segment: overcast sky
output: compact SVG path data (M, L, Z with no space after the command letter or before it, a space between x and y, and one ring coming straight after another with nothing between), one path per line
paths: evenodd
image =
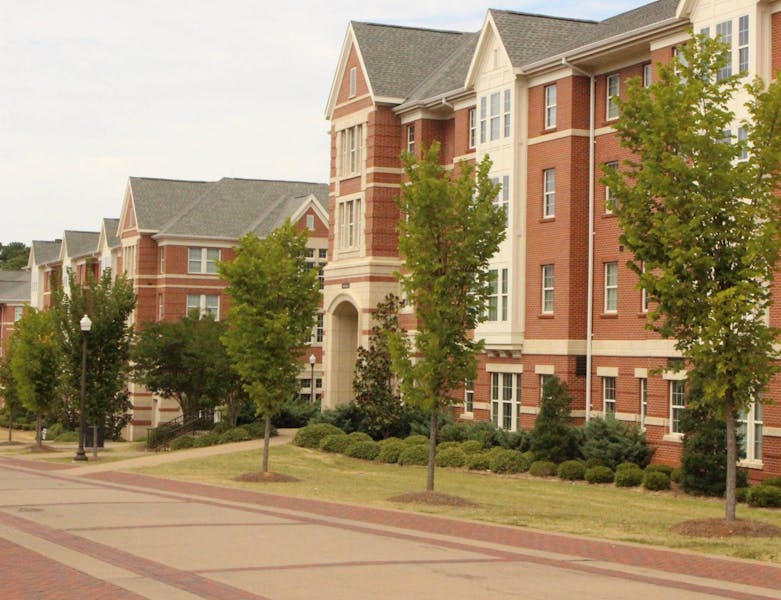
M489 7L598 20L647 3L643 0L547 0L464 0L397 0L265 2L260 0L62 0L0 0L0 242L55 239L66 229L98 230L101 217L118 217L128 175L213 181L223 176L327 182L329 145L324 110L348 22L354 20L477 32Z

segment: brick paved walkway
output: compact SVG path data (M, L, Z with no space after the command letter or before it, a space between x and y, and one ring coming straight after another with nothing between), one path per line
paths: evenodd
M501 589L522 590L524 598L569 598L568 585L583 598L696 598L781 599L781 567L764 563L735 560L438 517L169 480L137 474L104 470L73 478L67 471L20 459L0 458L0 475L7 473L10 481L32 477L36 487L63 491L31 503L31 496L19 496L20 504L0 499L0 568L22 561L33 566L31 577L15 579L12 598L117 597L174 598L167 591L176 590L184 598L367 598L365 586L380 585L373 597L400 597L402 588L419 593L429 581L419 570L439 576L448 595L426 595L438 598L478 597L492 587L469 588L480 581L492 582L499 597L519 597L515 594L502 595ZM101 577L99 568L74 567L44 551L33 554L30 539L122 569L134 579L132 585L119 578ZM70 582L83 594L19 596L25 586L43 583L33 575L39 571ZM218 557L210 561L187 553L188 540L201 543L211 540ZM260 540L273 540L274 556L266 555ZM2 497L21 493L15 484L6 484ZM175 555L171 555L169 546L174 535L182 540ZM4 542L3 529L29 540L27 549L7 532ZM546 574L554 580L535 584L535 574ZM156 517L141 516L143 507L151 507ZM33 504L42 514L18 511ZM80 513L91 503L93 516ZM316 593L324 584L336 588ZM369 582L360 583L369 568ZM62 522L47 513L61 514ZM246 542L249 552L237 547Z

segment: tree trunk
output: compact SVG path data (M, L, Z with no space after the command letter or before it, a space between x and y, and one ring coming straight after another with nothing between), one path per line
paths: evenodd
M726 443L727 451L726 484L725 519L730 522L736 520L736 473L737 457L736 428L732 390L728 390L726 394L725 403L726 413L725 417L726 421L726 434L727 438Z
M431 414L430 425L429 448L429 452L427 468L426 491L433 492L434 490L435 460L437 440L438 412L438 408L434 408Z
M93 424L93 457L97 459L98 453L98 448L97 450L98 443L98 439L97 441L98 435L97 424Z
M11 410L9 410L8 415L8 439L9 445L12 441L13 421L13 414Z
M271 426L270 415L266 415L265 418L264 443L263 451L262 464L262 472L267 474L268 470L269 449L270 443L270 438Z
M38 448L42 448L42 416L39 412L36 417L36 440Z

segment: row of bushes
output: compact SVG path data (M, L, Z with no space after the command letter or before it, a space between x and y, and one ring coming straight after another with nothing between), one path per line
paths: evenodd
M177 437L168 445L171 450L177 450L189 448L195 448L223 444L245 441L252 439L261 439L264 435L265 427L263 422L256 421L251 423L232 428L227 427L222 423L217 423L214 429L208 432L198 435L192 435L188 434ZM272 435L276 435L276 430L272 429Z

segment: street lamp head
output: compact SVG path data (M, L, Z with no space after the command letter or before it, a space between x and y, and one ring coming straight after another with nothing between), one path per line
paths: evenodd
M309 358L309 362L312 366L316 364L316 356L313 354L311 354Z
M89 317L85 314L81 320L80 321L80 327L81 331L85 333L89 333L91 329L92 323L92 322Z

